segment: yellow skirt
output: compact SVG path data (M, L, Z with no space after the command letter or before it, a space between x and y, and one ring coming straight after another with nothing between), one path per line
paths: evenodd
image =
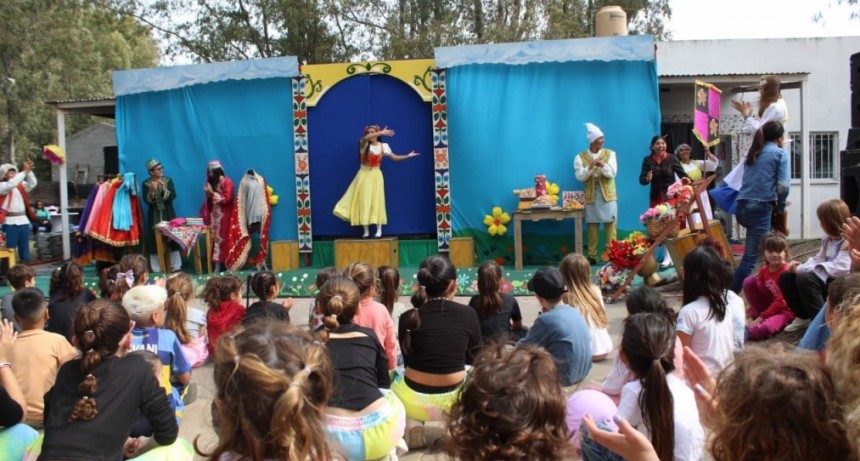
M378 167L369 167L361 166L354 179L343 196L337 203L333 211L334 215L348 222L353 226L374 224L381 225L387 224L387 216L385 206L385 200L384 181L382 173Z

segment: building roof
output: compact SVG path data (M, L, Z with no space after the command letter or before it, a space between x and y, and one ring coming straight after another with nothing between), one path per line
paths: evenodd
M47 101L46 103L52 105L57 109L69 113L81 114L99 116L113 119L115 116L115 107L116 105L115 98L110 97L108 98L95 98L67 100Z

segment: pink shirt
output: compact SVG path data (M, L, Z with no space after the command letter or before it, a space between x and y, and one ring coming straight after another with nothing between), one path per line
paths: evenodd
M390 315L386 307L382 304L373 300L372 298L364 298L361 301L353 319L354 324L373 330L385 351L388 362L388 369L394 369L397 363L396 358L396 343L394 326Z

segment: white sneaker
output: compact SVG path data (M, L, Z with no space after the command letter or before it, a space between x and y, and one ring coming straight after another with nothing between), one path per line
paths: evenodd
M807 327L811 323L811 319L795 318L785 329L786 332L791 332L803 329Z

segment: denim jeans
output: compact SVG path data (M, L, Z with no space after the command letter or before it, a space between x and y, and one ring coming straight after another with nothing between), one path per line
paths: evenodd
M31 226L30 224L20 225L3 224L3 229L6 235L6 247L12 249L18 248L18 257L19 261L30 261L30 246Z
M799 349L810 350L819 352L823 351L826 344L829 339L831 332L829 327L825 321L826 304L818 312L808 327L797 347Z
M738 223L746 228L745 249L742 259L735 272L731 287L731 290L738 294L742 293L744 279L752 273L761 255L761 246L763 238L771 229L772 203L763 201L742 199L737 201L736 216Z
M606 447L593 440L584 423L580 428L581 438L581 449L583 461L625 461L625 458L613 452ZM596 422L599 429L606 430L613 430L605 424L601 422Z

